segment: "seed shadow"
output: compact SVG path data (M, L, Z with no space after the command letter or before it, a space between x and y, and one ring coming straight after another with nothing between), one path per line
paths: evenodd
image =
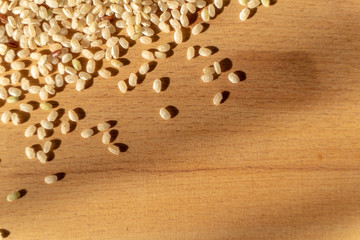
M59 106L59 103L57 101L51 100L52 101L47 101L48 104L49 102L52 106L52 108L55 108Z
M160 79L161 83L162 83L161 87L161 91L165 91L169 86L170 84L170 78L168 77L163 77L161 78Z
M125 152L129 149L128 145L127 145L123 143L114 143L114 145L118 147L120 151L121 152Z
M195 48L195 53L193 58L195 58L199 56L199 52L200 46L198 45L193 46L194 50Z
M24 197L27 193L27 190L26 189L22 189L18 191L20 194L20 195L19 199Z
M183 38L183 42L187 42L190 38L191 34L191 29L189 28L182 28Z
M196 22L198 18L198 12L193 13L195 14L190 14L188 17L189 22L189 26L190 26Z
M205 32L209 29L210 25L209 23L201 23L203 27L202 31L200 32L203 33Z
M222 93L222 97L223 97L220 103L221 104L225 102L229 97L230 93L229 91L223 91Z
M93 74L92 73L93 77L94 78L99 76L98 71L102 68L103 64L103 61L96 61L95 64L95 70Z
M118 136L119 133L118 130L112 129L109 133L111 137L110 139L110 143L114 141L115 141L115 140Z
M233 65L231 59L227 58L224 59L219 62L221 69L222 73L223 72L229 71L232 67Z
M117 120L108 120L110 121L105 121L110 124L110 128L112 128L117 125Z
M5 229L0 229L0 236L4 237L2 238L6 238L10 235L10 231L9 231Z
M170 113L171 117L172 118L176 117L178 115L179 111L177 108L171 105L170 105L166 107L166 110Z
M206 48L210 49L212 53L210 54L213 55L219 51L219 49L217 47L213 46L207 46Z
M160 39L158 35L153 35L151 38L153 43L158 41Z
M172 50L176 48L177 46L177 44L176 43L172 41L173 42L168 42L169 46L170 44L170 49Z
M143 75L138 72L136 73L137 79L137 84L142 84L146 77L146 75L147 74ZM133 87L131 86L129 85L129 87ZM133 88L135 88L134 86ZM129 91L129 88L128 89Z
M124 66L128 65L132 62L128 59L126 58L120 58L118 59L123 65Z
M27 60L26 60L21 61L25 63L25 68L30 66L32 62L33 61Z
M257 12L257 8L253 8L255 9L250 9L250 13L247 19L251 19L256 13Z
M6 102L6 100L0 100L0 107L4 106Z
M152 72L156 67L158 63L156 61L153 61L149 62L149 69L148 73Z
M54 130L52 129L45 129L46 134L45 137L46 138L50 137L54 134Z
M68 133L69 133L73 132L76 128L77 127L77 123L72 121L69 121L70 128Z
M270 5L275 5L277 2L277 0L271 0L270 3Z
M55 157L55 155L53 151L51 151L46 154L47 156L47 162L48 162L52 161Z
M53 175L56 175L58 179L56 180L58 181L62 180L66 175L66 173L62 172L60 172Z
M52 143L51 150L49 151L53 151L59 148L61 144L62 141L59 139L52 139L51 142Z
M223 7L228 6L230 4L230 0L224 0L223 3Z
M246 73L242 71L235 71L234 73L239 77L240 81L245 81L247 77L246 78Z
M166 54L166 58L167 58L171 57L174 53L175 52L171 49L164 54Z
M98 130L97 126L92 127L91 128L93 131L93 136L97 135L100 131Z
M119 72L120 71L112 67L107 67L106 70L110 71L111 75L112 76L116 76Z
M79 119L80 120L84 119L86 116L86 112L81 108L76 108L75 107L74 112L78 115Z
M38 109L40 105L39 102L33 101L29 101L28 104L29 104L33 107L33 111Z
M34 149L35 153L41 150L42 150L42 146L39 144L33 144L35 145L30 146Z
M61 119L64 114L65 114L65 110L62 108L57 110L58 115L56 119L53 123L54 127L58 127L61 123Z

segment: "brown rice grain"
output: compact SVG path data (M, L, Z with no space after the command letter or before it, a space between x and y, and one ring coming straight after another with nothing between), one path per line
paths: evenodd
M46 176L44 179L45 183L50 184L52 184L58 181L58 179L57 175L48 175L50 176Z
M110 145L109 147L108 145L108 150L112 153L116 155L119 155L120 154L120 150L118 146L114 145Z
M28 159L33 159L37 156L36 155L34 148L30 147L26 147L25 149L25 153Z
M209 74L204 74L206 75L201 76L201 79L202 81L208 83L206 82L211 82L213 79L213 75Z
M3 112L3 113L1 117L1 121L5 124L9 122L11 118L11 113L10 111L7 111Z
M229 73L228 76L228 80L233 83L235 84L240 82L240 77L239 79L238 75L233 72L231 73Z
M223 98L222 94L223 93L220 92L216 93L216 94L213 99L213 104L215 105L219 105L221 102Z
M118 83L118 87L119 89L122 93L126 93L127 91L127 87L128 89L127 85L124 80L120 80Z
M192 60L190 59L194 58L195 54L195 48L193 47L189 47L187 50L187 60Z
M156 93L160 93L161 92L162 84L161 80L159 79L155 79L153 83L153 88Z
M109 132L104 132L103 136L102 137L102 143L105 144L109 144L111 139L111 136Z
M36 154L37 159L38 158L41 163L45 164L47 161L47 156L44 152L40 150L40 152L39 150Z
M67 134L70 130L70 125L68 121L64 122L62 122L61 125L60 129L61 127L61 133L63 134Z

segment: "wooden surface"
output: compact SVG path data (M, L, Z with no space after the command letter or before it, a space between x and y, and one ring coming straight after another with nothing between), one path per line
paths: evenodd
M96 78L91 87L82 92L75 92L75 85L69 85L52 99L63 109L82 108L86 114L72 133L63 136L58 127L49 139L58 139L61 145L54 152L54 159L43 166L38 160L27 160L24 154L24 147L44 143L35 137L26 139L23 134L26 127L45 118L47 113L39 109L33 112L27 122L16 127L11 124L1 125L0 164L0 228L8 230L10 234L7 239L199 239L284 240L310 239L325 240L358 240L360 236L360 190L360 140L360 89L359 50L360 8L357 0L333 1L310 1L279 0L269 8L260 7L254 16L244 23L239 20L240 5L234 0L210 23L210 27L201 35L191 36L189 40L173 49L174 54L168 59L158 61L155 69L132 91L122 95L117 88L117 82L137 70L144 61L139 56L146 47L136 44L124 57L132 62L123 68L116 77L109 79ZM126 144L129 148L118 156L112 155L101 142L102 133L85 140L79 136L81 131L106 120L116 120L117 143ZM215 81L205 84L200 79L202 68L227 57L233 65ZM214 46L220 50L209 58L198 57L188 62L185 57L186 48L193 45ZM176 117L166 122L159 118L159 108L174 105L180 111ZM152 91L152 80L167 76L170 80L169 87L158 95ZM244 71L247 79L236 86L226 79L229 71ZM230 91L229 98L220 106L212 106L212 97L219 91ZM44 176L63 171L66 177L53 185L45 185ZM10 203L6 201L7 193L25 188L27 194L17 201ZM151 48L170 41L172 36L160 33L160 39L147 48ZM3 104L1 111L18 108L18 104ZM27 94L24 102L39 99ZM60 119L68 120L66 114Z

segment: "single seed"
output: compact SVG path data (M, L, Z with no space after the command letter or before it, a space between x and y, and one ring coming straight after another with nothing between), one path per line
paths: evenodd
M247 5L249 9L253 9L259 6L260 4L260 0L249 0L248 5Z
M270 0L261 0L262 5L266 7L269 7L270 5Z
M41 163L45 164L47 160L47 158L46 154L42 151L41 150L36 153L36 157L38 158Z
M12 62L11 64L11 68L15 70L19 70L17 71L24 69L25 67L25 63L23 62Z
M86 129L81 132L81 136L84 138L88 138L94 134L94 131L91 129Z
M206 57L211 55L212 53L211 49L203 47L202 46L199 50L199 55L204 56Z
M124 80L120 80L118 83L118 87L119 89L122 93L126 93L127 91L127 87L128 89L127 85Z
M67 122L62 122L61 125L61 130L62 134L65 134L69 132L70 130L70 126L69 122L65 121Z
M202 81L208 83L206 82L211 82L213 79L213 75L209 74L204 74L206 75L201 76L201 79Z
M142 57L147 60L151 61L154 60L154 56L153 53L147 50L144 50L142 53Z
M233 72L231 73L229 73L228 76L229 81L235 84L240 82L240 77L239 79L238 75Z
M77 114L76 114L74 110L69 110L68 112L68 116L71 121L76 122L80 119L79 118Z
M138 78L135 73L131 73L129 77L129 85L133 87L135 87L137 83Z
M48 98L48 92L47 92L45 87L43 87L40 89L39 96L41 100L47 100Z
M51 103L46 102L42 102L41 104L40 102L40 108L44 110L51 110L52 108L52 107Z
M14 87L10 87L8 90L8 92L11 96L18 97L20 96L22 92L21 91L20 89Z
M21 103L19 106L21 110L25 112L29 112L33 111L33 106L30 104L25 103Z
M19 101L19 98L14 96L9 96L7 99L7 103L15 103Z
M194 58L195 54L195 50L194 47L189 47L187 50L187 60L192 60L190 59Z
M94 54L94 60L98 61L104 59L105 57L105 51L103 50L101 50L97 52Z
M120 154L120 150L118 146L114 145L110 145L109 147L108 145L108 150L112 153L116 155L119 155Z
M109 144L111 139L111 134L109 132L105 132L102 137L102 143L105 144Z
M209 16L213 18L214 16L215 18L215 12L216 14L215 9L215 8L213 4L209 4L211 5L208 5L208 10Z
M211 75L215 73L215 69L212 67L206 67L203 69L203 73L206 74L210 74Z
M171 47L170 46L170 45L166 43L166 44L159 45L157 48L160 52L165 52L169 51Z
M24 135L26 136L24 137L30 137L34 135L36 131L36 126L34 125L29 125L25 131Z
M202 20L206 22L210 20L210 16L208 11L209 10L205 8L201 13L201 18L204 19Z
M78 75L80 79L81 79L85 81L89 80L93 77L88 73L84 72L80 72Z
M28 159L34 159L36 156L34 148L30 147L26 147L25 149L25 153Z
M223 6L223 0L214 0L214 4L216 8L221 9Z
M20 119L18 114L16 113L12 113L11 116L11 121L12 121L14 125L18 125L20 123Z
M95 72L95 65L96 67L95 62L93 59L91 59L87 62L86 69L87 73L90 73L91 74Z
M11 117L11 112L9 111L5 111L2 115L1 119L4 124L8 123L10 121Z
M97 125L97 129L100 131L104 131L110 128L112 126L107 122L102 122L104 123L100 123Z
M240 5L245 6L249 5L248 4L248 0L239 0Z
M105 69L102 69L98 71L99 75L104 78L108 78L111 77L111 72Z
M174 34L174 40L176 44L179 44L183 42L183 34L181 30L176 30Z
M144 63L140 66L139 71L139 72L141 75L145 75L149 70L149 63L145 62L147 63Z
M15 192L10 193L7 197L7 201L11 202L16 200L20 198L21 196L21 194L17 191Z
M197 35L202 32L203 28L203 26L200 22L199 24L197 24L193 27L192 32L193 35Z
M44 180L46 182L44 183L51 184L52 184L58 181L58 177L55 175L48 175L50 176L46 176Z
M52 142L50 141L46 141L44 144L43 150L45 154L46 153L50 152L52 146Z
M39 140L43 140L46 136L46 132L44 128L43 127L39 127L37 130L37 133Z
M5 88L4 87L0 87L0 99L5 100L7 99L8 95L8 94Z
M160 93L161 91L162 83L160 79L155 79L153 83L153 88L156 93Z
M10 79L6 77L0 77L0 85L5 86L10 84Z
M119 68L123 66L123 65L119 60L113 59L111 61L111 65L117 68Z
M82 66L79 60L75 59L73 59L72 62L72 64L74 68L76 71L80 71L82 68Z
M219 63L220 62L214 61L214 65L213 63L215 71L217 74L221 74L222 70L221 71L221 67Z
M53 129L53 124L50 122L46 120L41 120L40 123L41 126L46 129L49 130Z
M170 113L167 109L163 108L161 108L160 111L160 116L165 120L169 120L171 118L171 114Z
M151 38L146 36L142 36L141 38L140 36L140 42L145 45L148 45L152 43L152 39Z
M165 59L166 57L166 53L158 51L157 52L156 50L154 54L157 59Z
M47 121L52 122L53 122L57 119L58 115L58 112L54 110L52 110L47 117Z
M244 8L240 13L240 20L243 21L244 21L248 18L250 14L250 10L248 8Z
M218 92L218 94L217 92L213 99L213 104L215 105L219 105L221 102L223 98L222 93Z

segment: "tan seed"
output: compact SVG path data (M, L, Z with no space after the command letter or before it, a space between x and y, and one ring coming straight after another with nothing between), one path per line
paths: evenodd
M171 114L170 113L167 109L163 108L161 108L160 111L160 116L165 120L169 120L171 118Z

